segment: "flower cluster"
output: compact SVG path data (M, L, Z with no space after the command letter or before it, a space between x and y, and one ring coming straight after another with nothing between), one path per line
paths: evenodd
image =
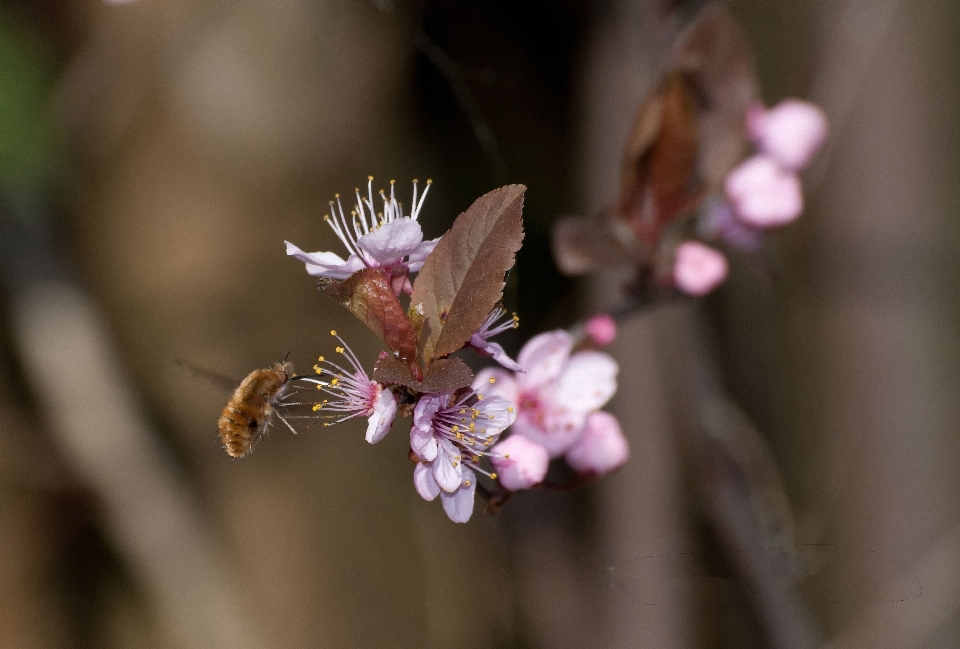
M808 102L790 98L768 109L761 103L751 48L735 18L722 3L710 3L678 38L661 80L641 104L624 149L619 200L595 217L561 217L554 227L553 249L560 270L573 275L587 273L604 266L629 266L636 271L628 292L645 303L680 294L705 296L726 280L729 271L727 257L716 246L752 251L760 247L763 232L792 222L803 210L803 193L799 174L826 139L827 123L823 110ZM755 150L744 160L748 145Z
M320 393L317 398L291 401L276 394L258 396L267 423L270 410L310 406L309 414L287 415L282 419L306 419L329 426L357 418L367 418L365 441L376 444L388 434L398 416L411 416L408 458L414 462L413 479L415 490L429 502L439 497L447 516L456 523L470 520L478 491L490 497L532 487L543 481L551 458L562 456L583 476L603 474L626 461L626 445L615 419L599 410L615 392L617 367L610 357L597 351L574 351L572 336L560 330L532 338L515 361L493 337L519 325L516 313L508 317L501 305L505 273L511 269L523 238L522 209L525 186L511 185L490 192L474 202L442 237L425 241L418 221L431 180L420 194L415 179L410 214L405 214L391 181L389 193L380 190L381 212L374 205L373 178L369 178L365 197L356 189L353 209L347 214L338 194L324 218L348 252L346 258L332 251L306 252L286 241L286 254L304 263L308 274L319 278L318 289L352 312L378 336L391 352L381 352L371 372L335 330L339 363L320 356L312 375L292 376L292 368L278 379L280 388L296 381L295 395L312 386ZM586 326L587 339L598 347L611 343L617 329L611 317L600 316ZM454 352L469 348L503 368L474 373ZM516 434L501 442L500 437L512 425Z
M759 103L752 104L746 112L746 132L757 151L728 173L723 182L724 199L711 202L703 212L700 229L703 235L739 249L754 250L759 247L761 232L783 226L798 218L803 208L802 186L798 174L810 161L825 139L827 130L826 118L821 109L812 103L788 98L769 110ZM728 271L726 259L722 253L700 242L690 241L681 244L676 250L673 275L676 286L685 293L697 296L707 294L725 280Z

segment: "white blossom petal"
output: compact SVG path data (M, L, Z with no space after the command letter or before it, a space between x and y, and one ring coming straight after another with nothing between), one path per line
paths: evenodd
M517 411L512 402L500 396L489 396L474 406L480 413L475 422L477 430L484 429L487 436L497 436L516 421Z
M345 261L338 255L332 252L319 252L309 253L305 252L292 243L285 241L287 255L291 256L306 264L306 271L313 276L320 276L335 279L345 279L354 273L366 267L363 261L356 255L352 255Z
M414 481L416 490L421 497L428 501L434 500L439 494L441 490L434 477L430 465L423 463L418 463L415 468L414 475Z
M407 264L410 272L418 272L422 267L426 259L440 240L440 237L432 240L424 241L417 246L414 250L409 253Z
M372 444L380 441L389 432L397 411L397 403L395 397L391 391L376 383L378 393L374 403L373 411L368 418L368 426L365 440Z
M549 401L572 411L587 413L598 409L607 403L616 391L617 387L616 379L618 368L616 361L606 353L594 351L585 351L573 355L560 375L556 389L546 396Z
M562 330L558 330L540 334L530 339L519 353L518 362L525 372L517 377L521 390L533 389L541 386L558 377L566 364L572 348L572 340L569 334Z
M501 345L497 343L488 341L475 334L470 338L470 345L480 350L485 354L491 357L501 365L509 370L517 372L522 372L523 368L507 354Z
M465 523L470 519L474 507L476 484L476 475L470 470L466 468L463 472L463 480L459 488L451 493L441 492L441 501L444 509L451 521L459 523Z
M434 477L442 489L447 492L452 492L460 487L463 472L461 455L454 445L447 440L439 440L439 451L435 459L432 463Z
M382 225L370 232L361 236L357 242L357 247L374 259L382 266L386 266L399 263L403 257L417 250L423 239L422 229L418 222L408 218L401 218Z

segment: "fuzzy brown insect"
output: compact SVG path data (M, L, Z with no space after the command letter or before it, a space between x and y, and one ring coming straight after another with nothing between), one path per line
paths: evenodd
M237 388L221 414L218 423L219 432L224 448L230 456L237 458L246 456L263 435L271 422L278 402L282 397L294 372L293 366L290 362L275 363L273 368L255 370L246 377ZM283 422L290 426L283 417L279 417Z

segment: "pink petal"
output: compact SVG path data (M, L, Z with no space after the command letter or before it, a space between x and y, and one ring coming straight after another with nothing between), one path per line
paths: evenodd
M521 435L512 435L507 439L491 448L491 462L497 472L498 481L507 489L513 491L528 489L544 480L546 475L550 459L546 449ZM492 454L499 454L501 457Z
M586 413L565 411L547 411L542 418L522 411L512 427L513 434L522 436L546 449L551 459L561 456L578 441L583 432Z
M380 441L389 432L397 411L397 403L392 391L384 388L378 384L374 384L378 392L374 405L373 411L368 418L368 427L366 433L366 441L372 444Z
M556 388L543 397L549 403L586 414L605 405L617 390L616 378L618 371L618 365L610 355L600 351L585 351L572 355L559 378Z
M600 476L617 469L625 463L629 455L629 446L617 419L608 412L598 411L588 416L583 436L566 454L567 463L579 473Z
M451 521L458 523L465 523L470 519L474 506L476 483L476 476L470 469L463 469L463 479L459 487L451 493L440 492L441 500L444 509Z
M728 272L728 264L725 256L717 250L696 241L688 241L681 244L676 250L673 273L674 281L678 289L690 295L697 296L702 296L709 293L726 279Z
M768 110L760 106L748 110L747 125L749 135L759 149L775 158L781 165L796 171L804 169L827 137L827 120L823 111L813 103L795 99L787 99Z
M615 340L617 332L617 327L615 319L609 314L605 313L601 313L590 318L585 325L585 332L593 344L602 347L609 345Z
M287 255L292 256L305 264L309 275L327 277L334 279L345 279L355 272L367 267L357 255L352 255L345 261L339 256L332 252L324 252L306 253L292 243L285 241Z
M570 335L561 329L536 335L528 341L520 352L517 360L525 373L517 377L522 390L536 388L554 379L559 376L567 361L572 347L572 341Z
M418 463L415 468L414 475L414 479L415 487L419 495L427 501L431 501L437 497L441 491L439 486L433 476L431 468L428 464L422 463Z
M360 237L357 242L357 247L383 266L390 265L397 263L404 257L416 251L422 242L423 236L420 224L416 221L405 217L387 223Z
M730 172L725 181L725 189L726 195L738 218L748 225L759 228L768 228L782 226L792 221L801 213L803 206L803 198L800 182L795 173L783 167L771 156L759 154L748 159Z
M433 432L432 422L435 414L445 403L446 395L430 394L421 397L415 408L411 430L411 447L421 460L432 461L437 457L438 449L436 437Z
M511 373L498 368L484 368L477 373L472 384L472 388L482 394L487 398L494 396L500 396L514 404L518 403L519 391L516 381Z

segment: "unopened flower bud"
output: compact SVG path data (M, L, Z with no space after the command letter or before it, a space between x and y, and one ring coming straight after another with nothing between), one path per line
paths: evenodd
M761 104L753 107L747 112L747 131L751 139L762 152L772 156L783 166L796 171L804 169L825 140L827 133L827 122L825 114L819 107L812 103L795 99L788 99L767 110Z
M598 411L591 414L587 419L584 433L580 439L567 453L565 457L568 464L578 473L601 476L618 468L626 462L629 456L629 446L616 417L606 411Z
M709 293L726 279L728 272L728 266L726 258L722 253L697 241L687 241L678 246L675 255L673 274L674 282L678 289L690 295L699 297Z
M606 313L602 313L593 316L588 320L585 326L585 331L591 342L598 347L603 347L612 343L616 337L617 331L616 321L612 316Z
M527 489L543 481L546 474L549 462L549 455L546 449L521 435L515 434L493 447L490 452L491 462L497 471L497 475L502 486L511 491Z
M748 225L759 228L770 228L784 225L792 221L802 212L803 200L800 181L794 172L782 166L771 155L759 154L746 160L729 173L725 181L725 193L738 218Z

